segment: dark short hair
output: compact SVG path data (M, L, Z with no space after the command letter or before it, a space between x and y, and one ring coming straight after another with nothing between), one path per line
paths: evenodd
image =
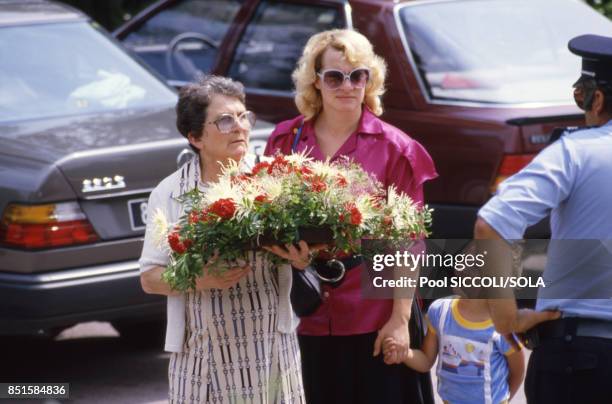
M201 136L203 128L207 118L207 109L214 95L222 95L235 98L239 100L244 104L245 98L244 86L240 83L229 78L213 75L209 75L203 77L195 83L190 83L181 88L178 101L176 107L176 125L179 132L187 139L190 133L197 138ZM194 152L199 153L198 149L189 144Z
M604 97L604 108L608 114L612 114L612 82L605 80L598 80L590 78L584 78L584 77L576 82L575 87L582 87L586 94L590 94L590 104L592 104L594 93L597 90L601 91ZM587 105L589 110L593 105Z
M612 114L612 82L606 81L608 82L604 82L600 83L598 87L602 92L604 96L605 108L608 114Z

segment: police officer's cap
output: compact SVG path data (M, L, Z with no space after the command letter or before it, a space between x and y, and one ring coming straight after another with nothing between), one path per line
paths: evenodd
M569 40L568 47L571 52L582 57L582 75L579 81L589 78L599 81L603 81L612 82L612 38L592 34L588 35L582 35Z

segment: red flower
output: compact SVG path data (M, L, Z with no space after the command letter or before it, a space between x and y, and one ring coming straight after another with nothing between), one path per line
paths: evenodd
M338 174L336 178L336 182L338 186L343 187L345 187L348 183L348 182L345 177L340 174Z
M206 222L210 220L211 218L208 209L204 209L200 214L200 218L199 218L201 222Z
M190 239L186 239L182 242L185 249L189 249L193 244L193 241Z
M314 179L311 184L312 191L315 192L322 192L326 190L328 188L327 187L325 183L319 179Z
M362 215L358 208L356 207L354 203L350 203L345 206L345 208L350 218L350 222L351 224L356 226L361 224L362 222ZM339 221L344 223L347 216L343 213L340 213L339 216Z
M284 157L281 153L274 158L274 159L272 163L273 166L284 166L288 164L289 163Z
M222 198L213 203L208 209L210 213L212 213L223 219L231 219L234 215L236 210L236 206L233 200L229 198Z
M353 205L350 209L351 219L351 224L356 225L356 226L361 224L362 222L362 215L358 208L357 207Z
M255 197L254 201L261 204L267 203L271 202L270 201L267 195L263 194L262 194Z
M183 242L181 242L179 234L176 231L171 233L168 236L168 242L170 246L173 251L179 254L182 254L186 252L187 248Z
M257 163L252 170L252 175L256 175L261 171L265 169L269 170L270 166L270 163L264 161L264 162Z
M300 167L299 171L303 176L307 176L311 174L312 174L312 170L308 167L307 166L304 166Z
M377 209L382 209L385 207L386 203L386 196L384 195L377 195L372 198L373 206Z
M279 173L290 173L293 171L293 167L288 160L285 159L284 156L279 154L274 159L267 169L268 174L273 174L274 172Z
M176 231L169 234L168 233L167 239L168 237L168 242L172 248L176 244L180 243L180 237L178 233Z
M237 184L241 182L247 181L249 178L249 176L245 174L242 174L238 175L232 176L231 180L232 184Z
M384 225L389 227L392 226L393 222L392 218L389 216L385 216L383 219L383 223Z
M200 219L199 213L195 211L191 211L189 215L188 220L189 224L193 224L197 223Z

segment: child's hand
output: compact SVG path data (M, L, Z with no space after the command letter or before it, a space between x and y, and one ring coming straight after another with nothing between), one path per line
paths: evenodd
M398 351L398 347L396 341L391 337L387 337L383 342L383 351L385 362L391 359L392 355ZM410 349L406 352L404 357L399 357L398 359L403 362L410 356L411 351Z
M397 347L397 345L395 339L391 337L390 337L383 339L383 353L385 357L386 357L396 351Z

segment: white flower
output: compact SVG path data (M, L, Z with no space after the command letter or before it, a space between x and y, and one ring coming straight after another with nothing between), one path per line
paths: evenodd
M226 164L219 162L221 166L221 170L222 174L221 177L229 177L233 176L238 175L241 173L241 164L237 162L234 160L230 159Z
M374 208L374 204L372 199L370 195L360 195L355 202L355 204L362 216L362 223L359 225L363 228L367 227L368 222L374 218L378 215L378 211Z
M426 224L429 219L432 211L426 207L420 209L409 196L403 193L398 193L395 188L390 187L388 193L388 200L387 205L390 210L390 215L393 221L394 228L406 234L411 233L419 234L427 232Z
M257 177L257 181L246 181L241 183L236 187L239 191L241 195L241 198L236 200L237 202L237 215L239 218L243 218L249 215L255 203L255 198L261 195L265 195L269 201L273 202L283 194L284 190L282 180L271 176L264 176L262 177Z
M300 166L302 166L313 161L314 160L310 157L308 155L309 151L305 150L304 151L297 153L290 154L285 156L285 159L291 163Z
M220 199L231 199L235 202L238 202L242 197L241 190L239 186L232 184L230 177L222 176L217 183L211 183L207 189L204 194L204 200L206 204L211 204L215 202Z
M322 178L332 178L342 173L340 169L334 165L329 163L329 157L325 162L317 161L312 162L310 167L314 174Z
M153 232L153 237L154 243L159 249L164 250L169 250L167 239L167 235L170 227L168 220L166 216L162 210L158 208L155 212L152 220Z
M387 205L391 211L390 215L393 221L394 227L399 229L403 229L411 225L410 216L410 212L408 211L412 205L411 199L404 194L399 194L394 186L389 186L387 194Z
M258 195L263 194L267 195L268 199L273 202L283 194L283 182L273 177L264 177L258 180L259 186L258 193L252 197L254 198Z

